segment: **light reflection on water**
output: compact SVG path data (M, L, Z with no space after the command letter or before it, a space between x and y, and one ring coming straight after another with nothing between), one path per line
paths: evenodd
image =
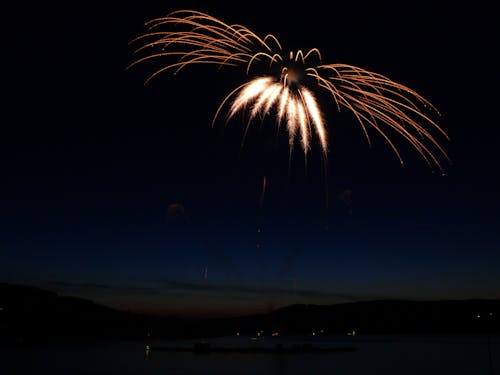
M236 336L207 340L212 347L263 346L274 346L278 343L288 346L310 343L316 347L357 347L356 352L280 353L203 353L154 351L157 346L193 346L193 340L158 340L127 342L104 342L82 345L66 345L11 347L0 347L0 373L8 375L48 374L55 375L79 374L84 375L98 374L119 375L145 374L166 375L197 375L256 374L260 375L311 374L323 375L355 374L422 374L431 375L435 374L472 375L490 373L487 338L483 336L465 337L368 336L346 337L285 338L281 337L267 337L256 342L247 337ZM495 373L500 373L500 337L492 337L491 342L492 361ZM146 351L146 345L150 345L150 351Z

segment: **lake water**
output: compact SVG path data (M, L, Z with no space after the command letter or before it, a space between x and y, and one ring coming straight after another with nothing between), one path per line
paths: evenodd
M419 375L450 374L455 375L500 374L500 337L492 337L488 346L488 338L484 336L450 337L382 336L356 337L301 337L293 338L267 337L258 341L245 337L230 337L208 340L211 346L220 347L248 346L252 345L273 346L279 343L285 347L309 343L316 347L354 347L358 349L353 352L280 353L205 353L154 351L157 346L192 346L193 341L170 341L166 340L123 342L101 342L93 344L9 347L2 347L0 355L0 374L7 375L49 374L54 375L86 375L95 374L118 375L146 374L165 375L185 375L210 374L217 375L236 374L241 375L252 374L265 375L306 374L310 375L369 374L390 374ZM152 348L148 356L145 350L146 343Z

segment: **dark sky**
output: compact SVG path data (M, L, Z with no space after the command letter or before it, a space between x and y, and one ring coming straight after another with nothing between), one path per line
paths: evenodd
M310 1L295 5L269 2L239 2L231 6L182 1L124 1L111 5L73 4L63 5L19 3L2 11L1 38L0 217L0 281L30 284L133 311L184 314L232 314L267 310L291 303L330 303L380 298L500 298L500 197L498 104L499 22L493 5L421 2L405 3ZM325 63L342 62L378 72L421 93L441 111L437 120L450 136L450 142L437 136L453 162L442 159L447 175L432 172L417 152L400 138L394 138L407 165L403 169L387 143L373 133L373 146L369 148L355 118L326 100L320 102L329 126L330 148L326 170L317 144L311 151L306 164L298 146L289 158L286 132L277 130L272 119L254 123L242 148L243 124L237 120L211 128L212 117L224 96L247 79L244 67L220 69L210 66L189 67L177 76L166 73L146 86L142 85L153 67L147 64L125 71L134 58L129 41L144 32L144 22L180 8L205 11L229 23L241 23L262 36L273 32L288 49L320 48ZM264 175L268 184L264 199L259 205Z

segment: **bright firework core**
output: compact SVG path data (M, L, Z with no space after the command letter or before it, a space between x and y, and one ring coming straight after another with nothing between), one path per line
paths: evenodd
M285 67L282 72L281 77L282 80L285 85L290 86L296 85L300 83L302 76L302 72L298 71L297 70L297 69L293 67L287 68Z
M258 116L263 119L273 110L276 115L278 125L285 124L288 132L290 150L293 149L296 137L300 135L300 141L303 151L306 155L310 148L312 127L320 142L323 154L326 156L328 145L326 125L314 95L304 85L304 80L307 75L303 55L300 50L294 57L294 52L290 52L290 61L282 66L280 77L266 76L254 78L228 95L223 104L232 96L236 95L230 108L227 120L231 119L237 112L247 110L250 106L248 124Z
M285 85L290 86L299 85L302 80L306 77L306 68L304 62L298 61L295 59L293 51L290 51L290 60L282 70L281 73L281 79ZM301 51L299 51L299 54L295 55L298 57L301 55Z
M300 133L300 140L303 151L307 153L310 147L311 131L312 126L321 143L322 149L326 155L328 145L326 128L321 111L313 94L299 82L297 71L284 68L279 81L271 76L257 77L240 87L229 111L228 120L236 113L252 105L249 114L249 123L258 115L264 118L274 107L278 124L285 123L288 131L290 148L293 149L295 137Z

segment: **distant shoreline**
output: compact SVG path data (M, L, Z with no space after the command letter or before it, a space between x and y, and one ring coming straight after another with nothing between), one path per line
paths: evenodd
M158 317L119 311L84 299L58 295L52 292L28 286L0 283L0 342L57 341L115 339L147 339L164 338L193 339L238 335L247 336L270 336L274 334L282 336L344 336L356 332L365 336L386 335L500 335L500 300L478 300L408 301L388 300L357 302L332 305L292 305L264 314L226 318L209 318L203 319Z

